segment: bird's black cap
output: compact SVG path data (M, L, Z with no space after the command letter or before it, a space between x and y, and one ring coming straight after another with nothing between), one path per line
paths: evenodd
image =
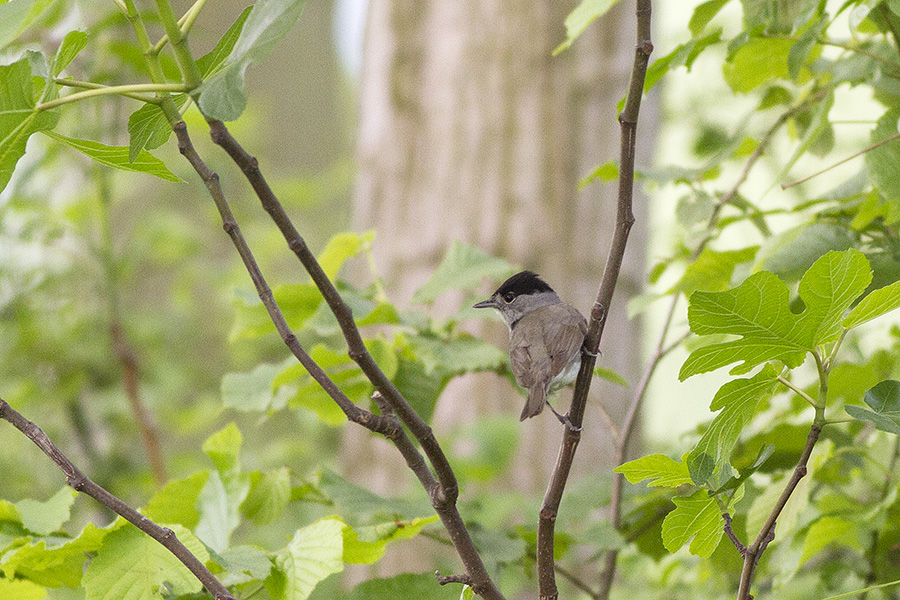
M511 292L516 296L534 294L544 292L553 292L552 288L535 273L531 271L525 270L512 276L503 283L495 293L504 296Z

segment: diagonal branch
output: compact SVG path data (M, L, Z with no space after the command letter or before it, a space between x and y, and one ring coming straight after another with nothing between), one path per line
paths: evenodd
M283 340L294 355L344 412L348 419L384 436L394 443L428 494L464 565L473 590L489 600L502 600L503 596L490 577L456 506L458 487L452 470L432 431L412 408L379 368L366 349L350 311L296 230L260 172L256 159L247 154L219 120L210 122L214 140L226 149L243 171L295 252L309 272L338 319L347 339L351 357L356 361L378 390L373 399L380 408L383 415L376 415L360 408L350 401L303 349L288 326L236 222L219 184L218 175L210 170L194 149L183 120L175 126L179 149L204 181L222 217L224 229L232 239L271 318ZM419 442L435 469L437 480L400 423L407 426Z
M630 230L635 220L632 211L636 133L646 71L653 48L651 37L651 0L636 0L637 26L637 41L630 83L624 108L619 117L621 133L618 208L614 234L596 301L591 311L589 327L583 350L581 367L573 396L569 417L575 428L565 430L556 465L543 501L538 524L537 563L540 598L550 600L558 598L553 557L555 520L580 437L580 431L598 348L610 307L623 258ZM623 427L619 443L627 444L628 430Z
M40 448L66 474L66 483L77 491L88 495L127 520L161 544L192 572L216 600L235 600L225 587L177 538L172 530L158 525L83 474L59 449L37 425L27 419L0 398L0 419L8 421Z

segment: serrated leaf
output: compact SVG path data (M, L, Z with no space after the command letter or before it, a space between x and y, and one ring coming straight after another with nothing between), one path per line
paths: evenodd
M877 429L898 435L900 435L900 381L892 380L884 380L865 392L864 402L873 410L866 409L858 406L849 405L845 406L845 411L855 419L872 421Z
M42 131L45 135L84 154L99 163L120 170L145 173L158 177L167 181L180 182L179 178L168 169L162 161L145 151L141 151L132 163L129 159L129 147L123 146L110 146L94 141L71 138L48 131Z
M689 547L691 554L705 558L710 556L717 546L723 534L723 520L716 502L706 491L700 490L688 497L678 497L672 498L676 508L665 517L662 528L662 541L667 550L673 553L679 549L693 537Z
M844 328L850 329L879 317L900 307L900 281L873 291L864 297L860 302L841 323Z
M55 0L14 0L0 4L0 49L4 48L26 29L52 4Z
M140 600L158 597L160 587L165 585L172 594L186 594L201 591L202 584L169 550L133 526L127 525L107 535L95 558L91 562L83 578L86 600ZM183 544L203 563L209 560L209 554L199 539L186 529L178 525L172 525L172 529Z
M748 379L739 379L728 382L717 391L710 408L713 411L721 410L701 438L697 445L688 455L686 461L693 483L699 486L706 484L716 468L720 468L728 461L741 431L753 417L759 402L771 396L777 383L776 373L772 365L766 365L758 375Z
M318 262L330 280L334 280L345 262L359 253L366 243L370 243L374 236L374 230L363 234L359 234L351 232L337 234L330 239L325 248L318 257Z
M265 472L255 472L250 474L250 490L246 498L240 506L240 510L246 518L250 519L257 525L263 525L273 522L279 517L290 500L291 493L290 474L288 467L283 467L279 469Z
M788 306L788 288L774 275L765 271L753 275L736 288L725 292L695 292L690 298L689 319L691 329L699 335L732 334L742 336L738 340L708 345L693 351L683 365L679 377L681 381L695 374L714 370L735 362L742 362L731 370L731 374L746 373L758 364L772 360L780 360L791 368L801 365L806 353L820 344L832 341L840 335L842 314L866 288L872 278L867 259L859 252L853 249L843 252L829 252L814 263L802 278L799 287L799 295L807 308L796 316Z
M431 336L413 335L407 337L417 359L424 365L426 373L430 374L437 368L455 375L473 372L478 372L498 369L508 362L508 356L506 352L476 337L467 334L463 334L457 337L445 339Z
M484 278L497 279L506 278L516 270L514 266L502 259L488 255L479 249L455 240L437 268L426 283L413 294L412 303L429 303L450 290L467 290L477 288Z
M179 524L190 529L195 528L199 520L200 516L197 506L199 496L206 483L209 474L206 470L194 474L186 478L170 481L159 491L154 495L142 511L147 517L159 523Z
M36 112L36 99L29 57L24 57L10 65L0 65L0 192L6 187L18 161L25 153L27 140L33 133L52 129L57 124L59 117L59 109ZM19 3L8 2L0 5L0 10ZM5 26L4 20L0 17L0 28ZM2 42L2 31L0 31L0 42ZM26 0L21 6L29 4Z
M235 45L241 34L243 27L253 8L252 6L244 9L235 21L223 35L213 49L208 53L197 60L197 66L201 75L204 80L218 71L226 60L231 54Z
M56 53L51 72L53 77L57 77L86 46L88 39L87 33L80 31L70 31L64 38Z
M686 463L676 461L664 455L658 454L653 454L623 464L615 468L613 472L622 473L629 482L633 484L649 478L648 487L675 487L691 483L691 478Z
M31 499L24 499L14 504L21 515L21 522L28 530L41 535L48 535L61 529L63 524L69 519L71 507L77 495L75 490L67 486L62 488L49 500L42 502Z
M679 281L667 292L668 294L680 292L688 296L698 290L713 292L726 290L731 281L735 267L739 264L747 262L753 259L759 247L752 246L741 250L721 251L716 251L706 247L697 257L695 261L689 264Z
M594 20L606 13L619 0L582 0L580 4L568 14L565 20L566 34L566 40L557 46L553 52L554 56L568 48Z
M834 516L824 516L811 525L804 540L800 560L801 565L833 543L856 549L861 549L855 535L856 526L853 522Z
M278 575L274 575L266 581L266 586L274 600L304 600L309 597L316 585L331 574L341 572L344 566L342 559L343 547L343 529L347 526L336 518L327 518L298 530L289 545L276 555L275 562Z
M241 115L246 105L246 93L244 81L244 74L250 65L265 58L292 27L301 13L305 0L261 0L253 6L232 49L222 67L204 82L197 91L199 107L206 116L225 121L235 120Z

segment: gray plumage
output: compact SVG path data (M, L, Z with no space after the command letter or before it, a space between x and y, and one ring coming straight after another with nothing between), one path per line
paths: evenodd
M497 308L510 329L510 360L513 373L518 384L527 390L527 399L519 420L536 416L542 412L549 394L572 382L577 376L581 361L581 349L587 330L587 322L578 310L562 301L544 281L531 271L524 271L509 278L489 299L475 305L476 308Z

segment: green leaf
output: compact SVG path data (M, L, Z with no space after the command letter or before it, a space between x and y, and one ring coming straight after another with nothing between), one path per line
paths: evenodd
M253 7L232 49L222 67L204 82L197 91L199 107L206 116L225 121L235 120L241 115L246 105L246 91L244 81L244 74L250 65L265 58L292 27L301 13L306 0L260 0Z
M151 499L142 511L147 517L159 523L178 524L190 529L195 528L201 516L197 508L199 496L206 483L210 472L204 471L194 474L186 478L169 481L162 490L158 491Z
M466 373L497 370L508 362L508 353L476 337L466 334L453 338L441 338L432 336L416 335L409 335L408 339L417 359L424 365L427 374L431 374L436 368L457 375Z
M796 42L790 49L788 59L788 72L791 79L796 79L800 76L801 68L812 59L817 58L821 48L816 46L818 39L829 23L827 20L820 20L805 30Z
M617 385L624 387L629 387L627 380L621 375L613 370L601 367L595 367L593 374L595 376L606 380Z
M717 30L700 38L693 39L676 47L672 52L654 61L647 70L644 86L645 93L653 88L666 73L684 65L689 71L698 56L710 46L719 43L721 39L721 29Z
M273 288L274 298L289 326L295 331L302 329L306 323L316 312L322 302L322 296L314 284L284 284ZM234 342L246 338L257 338L277 331L264 305L257 296L237 296L233 302L236 308L235 322L230 333L230 341Z
M474 247L455 240L440 264L425 284L415 292L412 298L412 303L429 303L450 290L468 290L477 288L484 278L497 279L504 279L516 270L514 266L502 259L493 257Z
M700 490L690 496L672 498L676 508L666 516L662 528L663 543L668 551L673 553L682 547L689 539L693 538L689 548L692 554L705 558L711 556L723 535L723 521L716 501L706 491Z
M845 226L829 223L814 223L809 225L802 225L788 230L769 239L757 255L756 267L772 272L786 281L797 281L814 262L829 251L844 251L854 246L853 234Z
M565 18L566 36L566 40L556 47L553 52L554 56L568 48L594 20L607 12L619 0L582 0L580 4Z
M318 257L318 261L323 270L330 280L334 280L345 262L359 253L366 244L371 242L375 235L375 231L370 231L364 234L350 233L340 233L333 236Z
M91 562L83 578L86 600L141 600L159 597L159 590L164 584L171 594L187 594L201 591L202 584L172 553L156 541L130 524L107 535L95 558ZM172 529L183 544L204 564L211 558L199 539L186 529L178 525L171 525Z
M29 530L40 535L47 535L61 530L63 524L69 519L71 507L77 495L75 490L67 486L60 489L55 495L45 502L28 499L24 499L14 504L21 515L22 524Z
M287 547L278 553L275 558L277 573L266 580L266 587L274 600L306 600L317 584L330 575L342 571L344 566L342 559L343 551L343 529L347 526L336 518L326 518L297 531L294 537Z
M872 183L886 201L900 201L900 139L897 139L866 152L865 157L865 163ZM872 144L882 141L898 133L898 118L900 118L900 109L892 108L885 112L878 120L870 138Z
M856 537L856 524L836 516L824 516L811 525L804 540L800 560L801 565L820 552L833 542L850 548L861 549Z
M739 250L723 251L719 252L706 247L696 259L695 261L689 264L681 278L667 293L669 294L679 292L689 296L695 291L700 290L710 292L716 292L725 290L731 282L735 267L739 264L752 260L758 250L759 246L752 246Z
M51 71L52 77L57 77L86 46L88 39L87 33L80 31L70 31L64 38L56 53Z
M197 60L197 66L203 79L205 80L220 70L222 66L231 54L235 45L241 34L243 27L253 8L251 6L244 9L233 24L229 28L211 51Z
M204 442L202 449L212 461L219 473L231 473L238 469L239 454L242 441L242 434L233 421L217 432L213 434Z
M251 546L235 546L228 549L216 556L216 563L223 567L229 573L221 579L224 585L229 586L256 580L260 582L270 575L273 565L265 551Z
M161 146L167 141L172 133L172 128L161 108L154 104L145 104L129 116L127 129L130 137L128 159L133 163L141 154L144 149L152 150ZM172 96L173 101L179 110L188 100L187 94L177 94Z
M707 0L696 7L689 22L689 28L693 37L699 36L714 17L719 13L722 8L729 0Z
M693 483L698 486L706 485L716 468L721 468L729 459L740 433L752 418L760 401L771 397L777 382L775 369L770 365L766 365L758 375L748 379L739 379L728 382L719 389L714 398L710 407L712 411L721 411L704 433L697 445L688 455L686 461Z
M19 600L44 600L48 594L47 589L28 580L20 580L0 579L0 598L7 598Z
M0 565L6 577L11 578L15 576L28 579L40 585L51 587L78 587L81 583L87 553L95 552L101 545L105 536L111 531L123 525L125 521L119 520L107 528L98 528L90 522L75 539L56 538L41 539L32 543L27 543L5 553L2 558Z
M449 443L450 448L464 448L464 452L454 452L451 461L458 476L464 481L470 480L487 481L499 475L507 470L519 445L521 428L519 421L510 415L482 418L464 427L454 429L451 433Z
M101 164L121 170L146 173L168 181L177 182L182 180L169 170L162 161L145 151L141 151L133 163L129 159L129 147L123 146L110 146L94 141L71 138L48 131L42 132L52 139L77 150Z
M250 475L250 490L246 498L240 506L240 510L246 518L250 519L258 526L272 523L279 517L290 500L291 491L290 472L286 466L276 470L264 472L255 472Z
M461 595L459 584L437 585L433 574L429 573L418 574L406 573L389 578L377 578L366 581L356 586L347 594L340 596L346 600L371 600L400 599L459 600L472 597Z
M361 529L362 526L398 520L407 520L430 517L434 514L431 504L425 501L418 505L400 498L385 498L347 481L338 474L325 468L318 474L318 486L328 499L332 501L344 519L355 529Z
M30 62L26 56L10 65L0 65L0 192L6 187L18 161L25 153L27 141L30 135L36 132L52 129L57 124L59 117L59 109L35 112L36 100ZM19 5L19 1L0 4L0 9L13 5ZM5 27L3 18L0 10L0 28ZM2 31L0 31L0 41L2 41ZM22 5L30 4L26 1Z
M591 173L580 181L577 188L582 189L595 180L599 180L603 182L609 182L617 179L619 174L618 161L616 160L612 160L597 166Z
M373 564L383 556L389 543L400 539L409 539L418 535L425 526L439 521L438 514L425 518L417 518L406 521L390 521L362 528L358 531L347 525L344 530L343 549L343 561L348 564Z
M789 39L767 38L754 38L741 47L737 51L723 66L723 72L725 80L734 92L746 93L765 83L770 83L773 79L784 78L789 78L788 59L790 51L795 42Z
M873 291L864 297L860 302L841 323L844 328L850 329L879 317L900 307L900 281Z
M756 273L736 288L725 292L695 292L690 298L689 319L691 329L699 335L732 334L742 336L738 340L708 345L693 351L683 365L679 376L681 380L696 374L710 371L739 361L743 362L731 369L731 374L746 373L759 363L780 359L791 369L800 365L806 353L820 344L832 341L840 335L842 314L866 288L872 278L867 259L855 249L843 252L829 252L813 264L800 281L799 294L806 307L802 314L794 315L788 304L788 288L775 275L765 272Z
M845 406L846 412L856 419L872 421L877 429L898 435L900 435L900 381L892 380L886 380L879 383L865 393L864 401L873 410L868 410L858 406L849 405Z
M247 497L250 486L249 478L245 475L227 477L215 470L209 476L199 496L197 503L200 513L200 518L195 529L196 535L208 546L216 552L222 552L229 546L231 533L235 530L240 523L239 507Z
M276 394L273 390L273 379L285 369L282 365L260 364L251 373L229 373L223 376L221 384L221 394L224 407L244 412L268 410L274 406L282 406L287 399L287 394L283 392Z
M0 49L5 47L16 38L27 28L52 4L55 0L12 0L0 4Z
M660 454L653 454L625 463L614 469L614 472L622 473L629 482L633 484L649 478L648 487L675 487L691 483L691 479L687 466L684 462L679 462Z

